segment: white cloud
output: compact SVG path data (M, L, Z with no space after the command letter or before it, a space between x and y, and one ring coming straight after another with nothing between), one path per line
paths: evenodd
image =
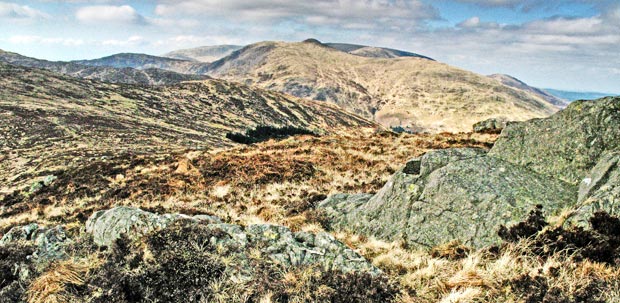
M119 24L145 24L147 23L146 19L142 16L132 7L128 5L117 6L105 5L98 5L96 6L87 6L79 8L76 13L76 19L84 23L104 23L112 25Z
M467 29L494 29L501 28L499 24L495 22L482 22L479 17L476 16L463 21L458 24L457 23L457 27Z
M456 1L465 3L469 3L483 6L500 7L498 6L507 7L514 7L514 6L524 2L526 1L518 0L456 0Z
M438 18L438 13L432 6L425 4L419 0L326 0L304 1L276 0L257 0L253 1L239 0L184 0L178 1L162 0L154 12L161 16L181 16L194 15L218 17L233 20L242 20L256 22L273 23L285 21L307 22L311 25L328 25L358 28L362 23L364 28L391 25L397 25L402 28L415 26L422 21Z
M25 5L21 5L14 3L0 2L0 18L15 19L35 19L48 18L49 15L41 11L37 10Z
M85 44L85 41L81 39L62 38L54 37L44 37L33 35L16 35L8 38L8 41L13 44L54 44L66 46L79 46Z
M117 39L105 40L100 43L105 46L120 46L124 47L131 46L143 45L148 43L147 39L141 36L132 36L124 40L115 40Z

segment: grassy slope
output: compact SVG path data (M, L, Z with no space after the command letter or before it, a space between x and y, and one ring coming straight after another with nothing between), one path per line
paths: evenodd
M159 150L176 150L189 147L216 148L236 145L224 137L227 132L238 131L260 124L284 126L289 125L330 133L345 132L352 128L376 127L373 123L348 113L333 105L305 100L217 80L198 83L185 83L173 86L151 87L109 84L76 79L41 70L0 64L0 147L2 151L0 165L0 192L5 192L16 185L23 185L30 177L70 165L72 161L85 161L93 157L109 156L124 152L149 154Z
M294 230L318 231L328 227L320 212L314 209L323 194L339 192L373 192L379 189L389 176L408 159L431 149L464 146L489 146L496 138L491 135L396 135L385 133L369 135L327 136L319 138L305 136L267 142L252 146L219 151L192 151L174 154L148 155L119 155L106 160L97 159L88 164L63 171L51 187L7 208L0 223L1 231L12 225L33 221L50 224L65 224L73 234L78 234L81 224L92 211L116 205L130 205L161 213L171 212L216 214L228 223L245 224L268 222L287 225ZM333 232L335 236L355 249L385 272L400 291L397 302L541 302L543 297L550 302L579 302L597 297L612 303L618 298L620 271L612 265L574 259L561 252L543 258L530 251L532 245L527 241L507 244L501 247L472 251L455 243L436 248L431 251L416 251L408 249L405 243L388 243L344 232ZM284 273L287 288L299 302L310 302L318 282L314 280L318 269L293 270ZM57 274L65 270L75 271L86 266L96 272L105 259L105 255L91 252L49 269L40 279L57 277L45 283L74 283ZM246 285L234 285L210 290L223 302L239 302L231 294L255 293L262 302L274 302L266 281L255 281ZM30 286L31 292L38 293L39 282ZM81 273L88 281L88 270ZM70 297L71 290L61 290Z
M469 131L473 123L494 116L506 115L513 120L522 120L549 115L557 110L553 105L530 93L505 86L495 80L434 61L416 58L380 59L350 55L315 43L294 43L264 42L247 47L240 53L214 63L211 67L211 75L288 93L298 96L334 102L356 113L372 118L374 110L378 110L374 116L377 121L387 126L401 125L416 130L441 131Z

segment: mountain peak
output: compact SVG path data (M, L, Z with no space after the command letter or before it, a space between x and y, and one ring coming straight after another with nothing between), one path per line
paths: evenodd
M317 39L312 38L308 38L310 39L307 39L301 42L304 43L317 44L323 46L325 45Z

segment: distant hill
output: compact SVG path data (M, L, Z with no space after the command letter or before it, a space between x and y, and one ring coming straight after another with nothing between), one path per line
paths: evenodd
M184 74L152 67L156 64L149 63L150 67L145 64L144 69L138 69L129 67L124 65L136 66L136 64L125 61L114 63L115 60L120 60L119 56L114 57L110 57L99 64L97 60L79 61L86 64L72 62L57 62L37 59L24 56L10 52L0 51L0 62L4 62L21 66L46 69L55 72L60 73L79 78L99 80L104 82L134 84L152 85L173 84L185 81L210 79L206 75L188 74ZM140 58L149 58L146 55Z
M617 96L618 94L607 93L593 92L577 92L567 91L552 89L545 88L544 91L545 91L560 98L565 99L569 101L586 100L593 100L598 99L609 96Z
M488 77L495 79L508 86L526 91L531 93L557 106L562 108L566 107L569 103L567 100L558 97L538 88L532 87L528 85L520 80L509 75L501 74L493 74Z
M205 46L187 49L178 50L167 53L162 55L162 57L166 57L176 59L201 62L208 63L218 60L229 55L233 52L242 48L244 46L232 45L218 45L216 46Z
M141 70L155 68L186 74L204 74L207 68L207 64L191 61L167 58L143 54L129 53L121 53L101 58L89 60L70 61L73 63L89 66L124 68L133 68Z
M336 103L348 110L388 126L400 126L411 131L446 132L470 131L473 123L493 117L506 116L512 120L525 120L538 117L545 117L558 110L556 106L535 93L505 85L493 79L421 57L374 58L363 57L345 52L360 50L357 46L342 46L340 51L313 39L301 43L265 42L250 45L210 65L208 74L214 77L243 83L290 94L295 96Z
M338 133L359 132L363 127L376 128L376 124L347 112L332 104L307 100L220 80L210 80L199 82L189 82L168 86L143 86L111 84L65 76L45 70L16 66L0 62L0 149L0 193L5 184L15 184L14 180L28 180L23 174L31 174L38 170L48 171L80 158L115 154L124 150L148 153L157 150L171 150L192 147L215 148L237 145L225 137L228 132L241 132L256 125L291 126L312 130L317 133ZM44 166L37 166L38 161L49 162Z
M431 58L418 54L410 52L387 48L375 47L361 45L338 43L323 43L325 45L338 50L351 54L364 57L377 58L389 58L410 57L414 57L427 59L432 60Z

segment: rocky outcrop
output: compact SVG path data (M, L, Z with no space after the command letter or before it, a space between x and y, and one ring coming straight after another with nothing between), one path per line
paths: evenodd
M101 246L109 246L123 234L136 238L144 235L155 230L159 230L164 228L173 222L182 219L191 220L195 222L203 221L209 223L222 223L219 219L214 217L202 215L192 217L179 214L168 214L160 215L144 211L136 208L128 207L117 207L112 209L99 211L93 214L86 222L86 231L92 234L94 242Z
M579 188L578 206L572 220L582 225L587 225L587 220L594 213L598 211L605 211L612 215L618 215L620 212L620 151L609 153L602 157L598 164L592 170L582 181Z
M239 280L249 279L251 270L248 260L252 250L256 249L267 256L273 261L286 266L299 266L319 264L326 269L340 270L345 272L356 271L377 273L381 272L358 254L327 233L314 234L305 232L292 232L287 227L264 224L252 225L245 227L237 225L219 223L217 218L206 216L196 216L192 217L176 214L170 214L160 215L128 207L119 207L99 212L92 215L87 222L86 231L92 234L96 243L100 245L110 245L124 233L131 238L135 238L145 235L150 232L163 229L174 222L184 221L188 224L206 224L208 229L214 231L215 236L210 239L210 244L217 247L219 251L231 253L238 265L234 270L238 272L234 274Z
M33 223L28 225L15 227L8 231L0 240L0 246L21 241L24 241L33 243L35 247L35 251L31 256L31 258L35 263L44 264L57 260L65 258L66 257L65 246L72 242L67 236L63 227L62 226L46 227Z
M466 244L479 247L493 243L499 240L496 234L499 225L519 222L536 204L543 204L559 210L569 205L576 197L576 188L561 181L545 177L527 169L496 158L486 156L484 151L477 149L448 149L429 152L420 158L409 161L405 167L394 175L380 191L365 203L359 200L352 208L352 199L340 199L328 198L321 205L334 220L333 227L341 229L348 229L390 240L403 240L413 246L430 247L457 239Z
M546 119L536 119L525 122L510 124L504 131L488 155L490 155L576 185L580 183L605 153L620 150L620 98L610 98L591 101L579 101L572 103L564 110Z
M506 118L491 118L486 120L478 122L473 125L473 132L478 133L497 134L501 133L504 128L506 127L509 122Z
M402 240L413 246L428 247L456 240L475 247L481 247L498 241L497 231L500 225L509 225L523 219L539 203L553 215L567 209L577 209L572 221L583 222L599 209L614 214L618 213L620 174L618 170L620 143L620 98L608 98L595 101L573 103L566 109L547 119L538 119L516 124L509 124L488 154L478 149L453 149L430 152L419 158L410 160L404 168L397 172L377 194L371 197L356 195L330 197L320 205L331 217L335 228L346 229L389 240ZM579 191L577 185L582 182Z

